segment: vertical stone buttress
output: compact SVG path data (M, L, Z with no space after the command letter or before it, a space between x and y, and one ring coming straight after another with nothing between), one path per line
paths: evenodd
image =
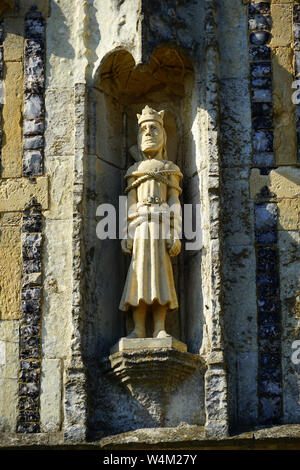
M73 205L73 223L72 246L73 251L72 256L73 261L72 270L72 282L73 286L72 301L72 324L71 355L66 365L65 386L65 397L64 401L65 417L64 432L65 440L69 442L79 442L85 440L87 432L87 372L84 363L84 322L85 320L84 311L84 228L83 224L84 218L84 159L86 152L86 120L87 110L86 105L87 93L85 84L79 82L75 87L75 145L74 168Z

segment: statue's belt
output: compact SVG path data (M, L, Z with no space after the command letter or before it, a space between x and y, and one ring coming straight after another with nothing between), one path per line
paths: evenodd
M130 190L135 188L137 187L142 183L148 180L153 178L160 182L161 182L172 188L177 190L181 195L182 191L182 190L179 185L174 184L170 182L168 178L165 176L169 176L173 175L178 176L182 178L182 173L175 170L159 170L161 171L146 172L141 175L143 176L138 177L133 183L127 186L125 190L125 194L127 194ZM134 176L138 176L134 174L127 176L129 177Z

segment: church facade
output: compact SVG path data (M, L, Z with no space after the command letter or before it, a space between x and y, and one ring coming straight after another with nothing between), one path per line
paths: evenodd
M291 0L256 1L229 0L2 0L0 11L0 446L60 446L64 445L95 446L104 449L123 447L175 448L185 441L189 448L299 446L300 435L300 92L300 2ZM145 339L126 338L134 328L134 318L119 309L129 263L122 250L123 199L135 183L132 174L139 183L154 179L156 186L138 194L145 205L166 203L165 184L175 192L182 208L181 253L178 244L174 258L163 255L172 266L172 294L176 301L166 317L166 336L153 338L153 319L147 316ZM163 162L160 167L139 165L138 134L144 108L165 130ZM152 269L150 279L145 277L149 293L153 287ZM169 263L160 285L166 285ZM126 297L134 298L131 282ZM155 250L157 269L162 260Z

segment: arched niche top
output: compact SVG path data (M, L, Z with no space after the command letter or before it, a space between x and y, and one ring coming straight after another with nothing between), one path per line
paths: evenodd
M133 56L126 50L118 50L108 55L101 65L96 78L95 87L99 89L109 96L113 97L123 104L137 103L146 101L153 102L159 102L169 100L174 101L184 97L188 84L193 77L193 67L190 61L184 52L177 47L163 47L156 49L151 58L149 65L136 65Z

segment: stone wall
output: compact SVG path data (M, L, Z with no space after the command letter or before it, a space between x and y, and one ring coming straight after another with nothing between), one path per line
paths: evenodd
M147 102L158 109L165 108L169 158L179 164L184 174L182 202L201 204L203 248L196 252L184 251L174 267L181 309L167 322L171 333L188 345L188 352L200 356L202 366L170 398L165 425L174 428L195 429L200 437L219 438L258 426L300 424L299 389L299 366L291 361L294 341L299 340L299 105L297 99L299 68L299 1L196 0L180 1L46 0L6 0L0 9L0 436L12 436L18 442L84 443L86 439L99 440L102 436L156 426L149 416L121 386L108 380L104 364L109 351L130 325L117 309L126 270L126 261L121 253L119 240L98 240L96 208L102 203L117 203L124 189L123 175L132 162L129 149L135 143L136 127L135 116Z

